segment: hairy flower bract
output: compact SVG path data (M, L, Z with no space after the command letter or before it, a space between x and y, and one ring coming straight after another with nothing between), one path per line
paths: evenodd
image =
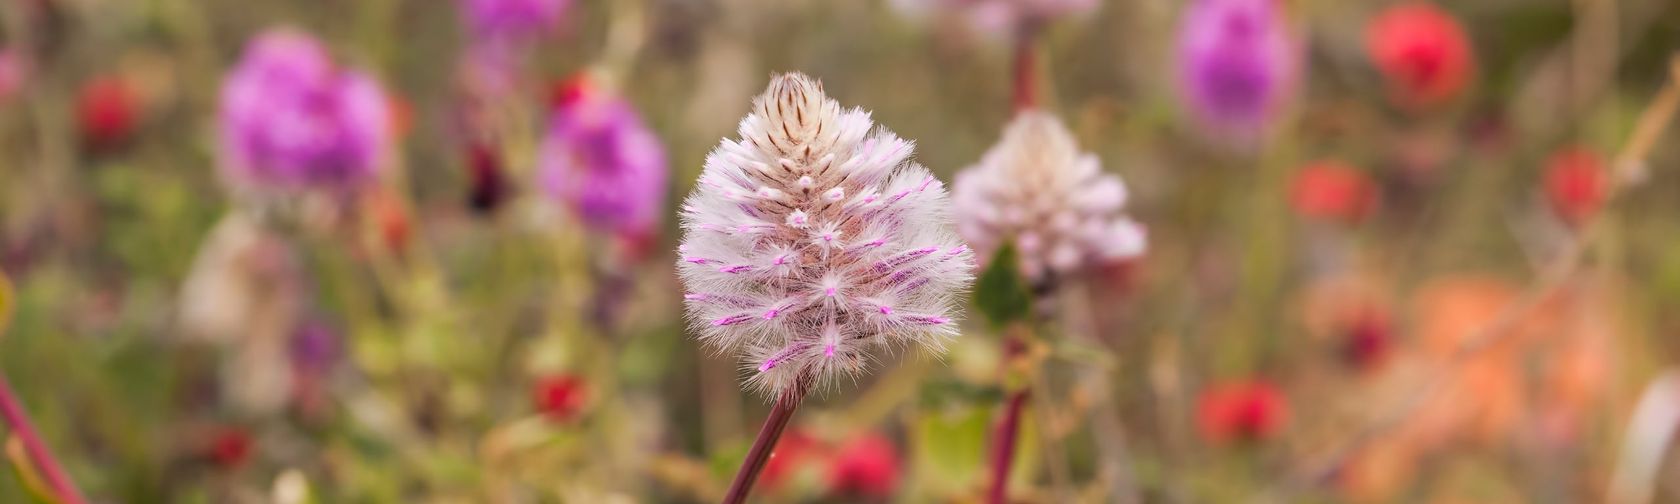
M796 384L823 384L864 370L875 348L936 347L956 332L954 303L971 282L972 253L951 229L944 185L923 167L909 161L914 145L874 125L867 111L841 108L814 79L795 73L776 76L739 126L739 139L725 139L708 156L696 188L683 204L679 265L691 324L703 342L718 350L737 353L747 361L753 387L775 395Z

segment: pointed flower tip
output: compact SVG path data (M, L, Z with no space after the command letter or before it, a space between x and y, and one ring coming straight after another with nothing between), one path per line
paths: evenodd
M823 87L820 82L800 72L786 72L773 77L766 90L765 96L779 102L798 103L813 97L820 97L824 95Z

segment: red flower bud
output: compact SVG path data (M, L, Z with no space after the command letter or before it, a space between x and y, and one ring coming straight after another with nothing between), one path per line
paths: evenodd
M1301 216L1310 219L1355 224L1361 221L1374 211L1379 197L1375 183L1363 172L1335 161L1323 161L1303 167L1296 175L1292 185L1290 199L1295 212Z
M1573 226L1581 225L1598 210L1605 201L1611 180L1602 160L1592 151L1577 147L1559 151L1549 159L1544 177L1544 187L1547 200L1560 219Z
M586 396L585 384L582 377L570 374L557 374L538 379L533 390L533 400L535 409L555 422L568 422L575 418L584 407Z
M240 427L225 427L218 429L211 440L207 455L210 461L219 467L226 469L235 469L245 464L249 459L254 447L254 442L249 432Z
M891 497L898 485L901 474L899 457L892 442L886 437L877 433L867 433L852 439L841 446L834 455L829 470L828 478L831 489L836 495L869 499L878 499Z
M1234 441L1257 442L1269 439L1277 435L1287 422L1288 412L1287 400L1281 391L1270 382L1263 379L1218 384L1203 391L1199 398L1197 408L1197 419L1200 432L1205 440L1216 445L1223 445Z
M105 76L89 81L80 91L77 98L76 109L79 130L85 146L96 151L108 151L119 147L129 140L137 123L137 100L134 92L122 79L112 76Z
M594 87L587 73L579 73L572 76L556 82L550 87L548 99L550 109L557 109L572 105L586 98L594 92Z
M1396 5L1382 11L1366 28L1366 45L1370 58L1388 81L1392 98L1400 105L1413 108L1435 105L1453 98L1465 87L1473 70L1471 47L1463 28L1455 18L1435 5L1423 1Z

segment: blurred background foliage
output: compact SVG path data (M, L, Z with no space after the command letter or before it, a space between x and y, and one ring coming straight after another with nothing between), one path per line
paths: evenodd
M14 317L0 341L0 366L73 479L97 502L691 502L717 499L768 405L740 391L738 366L686 337L672 264L677 231L670 217L644 253L576 227L531 184L534 134L554 83L594 67L638 109L670 153L670 207L690 190L706 153L733 129L770 72L797 70L816 76L842 104L870 109L879 123L917 143L917 159L944 178L975 162L1011 117L1011 40L940 17L916 19L892 1L579 0L555 34L542 38L502 118L513 127L498 140L513 199L499 212L477 212L468 203L473 159L459 113L463 35L454 4L440 1L12 0L0 6L5 47L29 56L26 82L0 106L0 267L16 286ZM1038 47L1045 102L1132 192L1131 213L1150 230L1148 257L1088 274L1054 302L1064 317L1039 327L1022 374L1035 390L1013 485L1019 501L1103 501L1128 489L1147 502L1308 501L1578 502L1605 496L1633 404L1644 384L1678 359L1680 268L1678 143L1671 131L1646 157L1647 177L1623 190L1588 243L1584 266L1556 283L1491 349L1456 359L1458 344L1528 291L1577 233L1547 207L1543 170L1554 153L1576 146L1611 160L1671 73L1669 58L1680 45L1680 8L1668 0L1489 0L1440 2L1467 27L1476 60L1471 84L1452 104L1421 114L1393 107L1364 49L1365 23L1389 2L1284 1L1305 46L1302 85L1278 131L1258 150L1229 149L1210 142L1179 112L1171 49L1181 1L1107 1L1090 13L1049 24ZM403 106L399 155L383 192L338 217L306 218L276 246L298 262L273 273L297 280L307 319L338 339L343 360L293 373L280 409L241 407L239 378L295 359L297 343L253 347L182 337L183 288L209 238L234 206L216 174L216 99L221 78L253 34L280 24L318 35L343 62L371 70ZM977 502L986 477L988 431L1008 386L1003 332L973 314L947 356L912 355L807 403L793 429L800 440L762 482L765 501ZM1374 179L1381 203L1357 225L1324 224L1291 211L1290 184L1303 165L1337 159ZM1288 402L1277 431L1249 432L1230 444L1206 433L1208 388L1253 379L1276 385ZM78 109L89 81L118 78L132 93L133 127L115 148L90 145ZM849 446L873 435L889 444L885 454L864 455L866 480L891 491L871 494L833 472ZM35 499L19 478L0 477L0 502ZM1333 462L1326 477L1301 481L1323 460ZM259 270L254 285L281 285ZM1657 497L1680 499L1671 482ZM1672 460L1663 481L1680 481Z

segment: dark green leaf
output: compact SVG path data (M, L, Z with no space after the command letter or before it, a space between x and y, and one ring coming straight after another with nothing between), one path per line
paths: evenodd
M975 305L987 320L996 328L1024 318L1031 313L1031 296L1030 291L1018 272L1018 261L1016 252L1012 245L1006 244L996 252L989 267L983 272L976 284Z

